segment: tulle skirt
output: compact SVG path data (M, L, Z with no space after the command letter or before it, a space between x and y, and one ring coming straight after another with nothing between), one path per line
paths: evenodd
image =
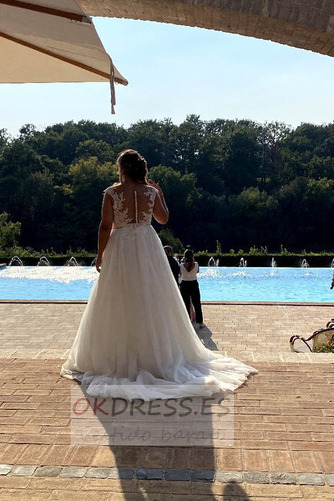
M94 284L74 342L68 358L61 370L62 376L79 381L86 386L88 395L104 397L121 397L130 400L137 398L148 400L155 398L177 398L187 396L210 396L222 390L233 390L242 384L250 373L255 374L256 370L232 358L226 357L206 349L193 328L160 240L152 226L148 225L133 225L112 230L104 254L101 272Z

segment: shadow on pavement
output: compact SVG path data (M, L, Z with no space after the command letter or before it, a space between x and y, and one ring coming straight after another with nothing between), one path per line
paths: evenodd
M202 329L196 327L195 330L198 336L201 340L206 348L211 350L212 351L219 351L217 346L213 340L212 337L212 331L206 326Z
M224 487L223 494L223 501L250 501L249 497L242 487L238 484L234 482L230 482Z
M121 398L101 399L88 395L85 386L77 385L74 393L76 413L71 420L71 436L77 439L76 445L100 445L110 448L115 459L115 474L122 484L122 493L125 500L133 500L133 490L129 493L129 481L136 479L136 500L144 501L154 488L159 493L159 483L154 487L154 480L167 481L162 488L172 495L177 486L184 484L185 494L190 494L197 484L202 495L206 495L208 500L215 497L211 487L215 477L216 462L214 449L218 442L222 446L232 445L234 438L233 392L221 393L214 397L187 397L178 399L172 398L166 400L156 399L151 402L136 403L133 408L134 412L129 412L131 403ZM237 484L230 483L225 487L223 500L228 500L234 495L233 501L248 499ZM131 423L131 417L138 411L137 421ZM83 403L83 412L76 405L77 401ZM240 493L241 498L235 498L237 488ZM143 439L145 432L149 438ZM222 491L225 484L221 484Z

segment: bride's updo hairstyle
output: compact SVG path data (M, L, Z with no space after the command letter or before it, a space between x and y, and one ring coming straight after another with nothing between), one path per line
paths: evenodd
M134 181L140 182L144 184L148 184L147 178L148 174L147 163L144 157L139 154L136 150L129 149L122 152L117 159L117 163L119 167L123 169L124 173L128 176Z

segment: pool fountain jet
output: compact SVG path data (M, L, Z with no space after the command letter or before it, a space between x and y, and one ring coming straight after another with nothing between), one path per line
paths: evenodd
M23 262L22 261L18 256L14 256L10 261L8 266L23 266Z
M245 260L242 256L239 263L239 267L247 267L247 260Z
M274 258L272 258L271 263L271 267L277 267L277 264Z
M303 259L301 265L302 268L308 268L309 266L309 265L306 259Z
M37 266L50 266L50 263L48 259L44 256L42 256L39 260L37 264Z
M75 257L72 256L68 261L66 261L65 265L68 266L79 266L79 265Z
M334 268L334 259L333 257L331 264L331 268Z
M96 264L97 258L94 258L90 265L91 266L95 266Z

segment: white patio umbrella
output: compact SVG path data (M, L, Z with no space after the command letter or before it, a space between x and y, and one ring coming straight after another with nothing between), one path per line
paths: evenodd
M111 59L103 47L92 21L77 4L74 0L33 0L29 1L5 0L0 0L0 83L84 82L102 82L109 81L111 88L112 114L114 113L115 97L114 82L127 85L128 81L122 76L113 64Z

